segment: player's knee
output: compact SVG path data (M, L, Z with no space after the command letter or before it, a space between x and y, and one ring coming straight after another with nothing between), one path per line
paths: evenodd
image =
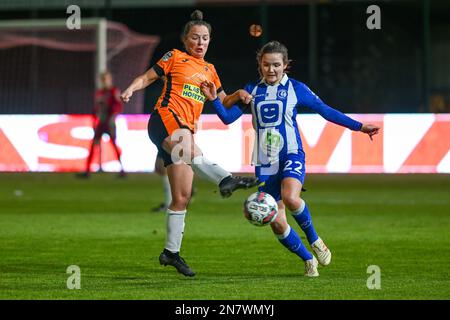
M172 197L172 202L175 207L183 209L184 207L184 210L187 206L190 200L191 194L185 193L181 193Z
M290 194L284 194L286 195L282 195L282 198L283 202L287 208L291 211L295 211L296 210L300 207L301 203L301 200L299 196L298 195Z
M288 226L288 225L285 214L281 214L279 211L279 214L275 220L270 224L271 227L273 232L278 235L279 234L283 234L286 230Z
M287 225L286 221L282 222L273 222L271 225L272 230L276 235L283 234L287 227Z

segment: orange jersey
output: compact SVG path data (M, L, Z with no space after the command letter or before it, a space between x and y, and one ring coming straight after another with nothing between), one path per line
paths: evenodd
M168 108L177 115L182 124L187 126L191 131L195 131L195 124L198 120L201 114L206 98L200 89L200 85L203 81L208 80L214 82L218 92L222 91L221 83L213 64L208 63L202 59L199 59L177 49L173 49L165 54L153 67L156 73L160 76L164 76L164 86L163 91L154 108L160 112L164 108Z

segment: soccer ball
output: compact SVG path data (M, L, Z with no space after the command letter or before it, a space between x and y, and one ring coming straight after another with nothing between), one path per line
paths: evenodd
M263 192L255 192L248 197L244 203L244 215L247 220L254 225L259 226L264 226L269 224L274 221L278 213L278 206L276 201L270 194Z

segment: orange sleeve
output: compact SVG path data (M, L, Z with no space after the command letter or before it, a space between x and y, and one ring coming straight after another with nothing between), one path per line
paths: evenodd
M214 66L212 66L213 74L213 81L217 89L217 93L221 93L219 92L223 91L222 85L220 79Z
M173 50L168 52L152 67L155 71L160 77L168 74L171 70L173 66L175 59L175 50Z

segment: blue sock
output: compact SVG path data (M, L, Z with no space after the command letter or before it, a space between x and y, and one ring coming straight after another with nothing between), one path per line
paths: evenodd
M293 212L292 213L293 217L304 232L306 235L309 244L311 244L317 240L318 236L316 232L312 223L311 216L309 212L309 210L304 200L300 200L302 201L302 203L300 207L297 211Z
M313 257L312 255L303 244L300 238L294 230L289 226L288 227L288 228L284 234L282 235L276 235L281 244L282 244L290 251L298 255L304 261L312 259Z

